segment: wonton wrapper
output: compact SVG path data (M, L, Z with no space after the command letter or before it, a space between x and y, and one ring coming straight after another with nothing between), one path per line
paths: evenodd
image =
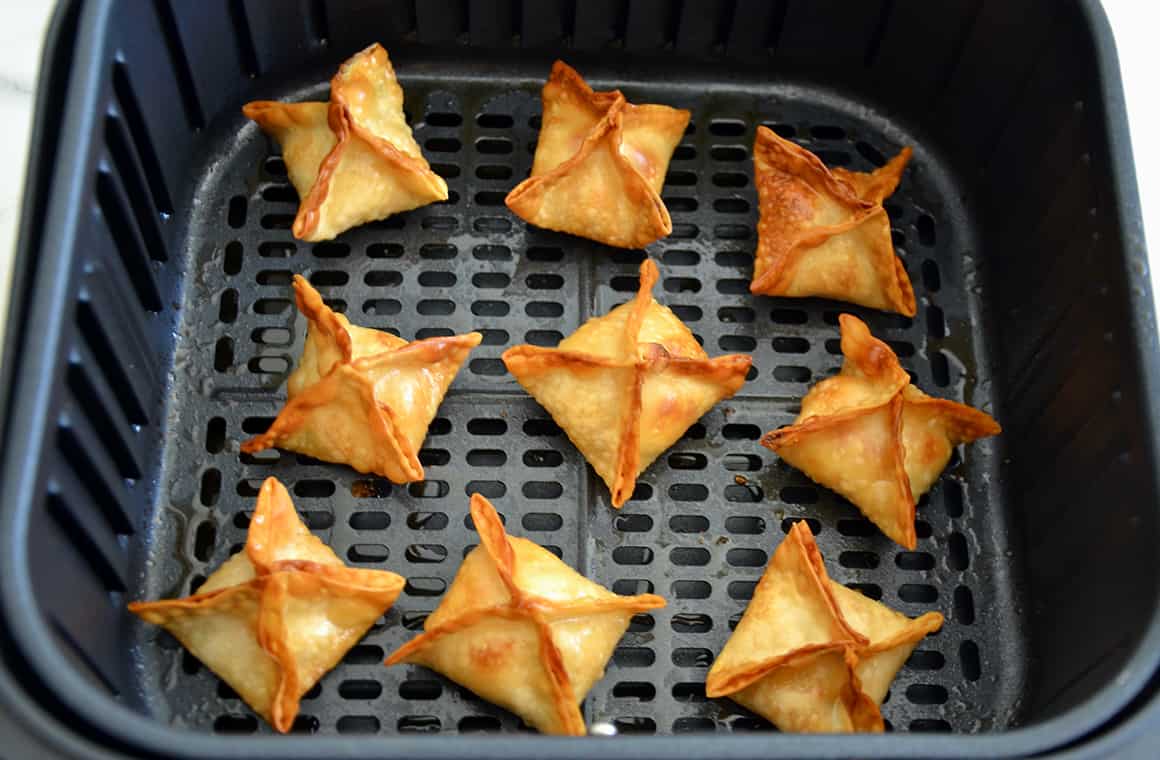
M652 299L651 290L658 278L657 266L647 258L640 267L640 287L635 299L585 323L555 349L523 345L508 349L501 358L518 381L551 415L610 488L612 506L619 508L631 495L638 475L720 400L730 397L743 385L752 357L736 354L709 359L690 331L671 310Z
M302 200L291 230L296 237L311 242L329 240L352 227L449 198L445 181L431 170L404 119L403 94L385 49L375 43L346 61L332 80L330 103L282 103L274 101L254 101L243 106L243 113L279 142L290 179Z
M774 553L741 620L708 673L705 693L710 697L727 696L773 723L785 732L881 732L884 727L879 707L899 669L924 635L940 629L944 618L934 611L913 620L829 579L822 559L806 522L798 521Z
M347 464L359 471L383 475L397 484L422 480L424 475L417 453L446 390L469 353L482 338L476 333L408 342L387 332L351 325L346 317L331 310L304 277L294 276L294 286L297 306L310 322L301 361L287 381L288 401L267 431L242 444L241 451L251 453L277 446L322 460Z
M482 543L466 556L440 606L425 620L424 632L389 656L385 664L410 663L426 666L521 717L526 723L547 734L583 735L586 729L578 706L594 683L603 676L605 666L635 613L664 607L665 601L656 595L620 596L581 576L554 555L530 540L508 536L498 514L485 497L475 493L471 498L471 516Z
M297 514L285 487L274 478L267 478L259 493L244 549L230 558L204 582L196 594L182 599L129 603L129 610L150 623L163 626L197 658L230 685L247 704L282 733L289 730L298 712L300 697L334 666L396 600L406 581L395 573L346 567L324 543L310 533Z
M759 237L751 293L795 297L822 296L914 317L917 308L910 280L893 247L889 219L880 202L894 191L911 154L909 147L871 175L827 168L814 154L764 127L758 127L754 147L755 178L759 199Z
M840 315L841 349L845 358L840 374L817 383L803 399L800 414L793 424L766 434L761 443L816 481L850 500L891 539L911 550L916 546L914 523L916 499L929 490L945 467L955 446L1000 433L1001 428L988 414L949 400L932 398L910 384L910 378L889 346L872 336L864 323L849 314Z
M530 177L511 191L505 201L510 210L531 224L625 248L641 248L672 232L671 218L660 196L669 161L687 126L690 112L661 105L632 105L618 91L594 92L573 68L557 60L542 91L543 119Z
M893 194L901 180L902 174L912 155L912 148L904 147L898 154L881 167L869 173L857 172L838 167L830 169L831 174L836 178L850 185L859 199L880 206L886 198Z

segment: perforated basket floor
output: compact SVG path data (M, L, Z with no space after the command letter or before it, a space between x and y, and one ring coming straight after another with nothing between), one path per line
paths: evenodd
M657 297L685 320L711 354L751 351L755 363L743 392L716 407L642 475L632 500L614 512L606 489L545 412L507 375L498 355L513 343L554 344L588 318L630 298L642 255L528 227L503 207L504 194L529 172L539 124L539 88L548 66L529 66L510 82L465 77L455 67L398 60L416 137L450 188L451 200L352 231L331 243L295 242L289 230L297 202L274 144L237 116L217 126L218 150L207 162L189 237L190 273L185 293L161 494L130 598L184 595L242 544L258 485L271 474L287 484L310 524L348 563L403 573L410 581L395 607L304 700L295 732L342 733L527 730L515 718L422 667L382 667L383 656L417 633L478 536L466 527L468 494L479 491L495 502L511 531L545 545L590 577L622 593L653 591L669 599L668 608L637 617L584 706L589 723L611 723L621 734L772 729L728 700L705 700L703 684L708 667L742 613L769 556L795 519L808 519L833 577L912 616L938 609L948 622L920 645L899 675L883 708L890 730L971 732L1003 728L1015 718L1024 669L1003 541L993 451L986 441L959 452L938 485L918 506L918 550L906 552L882 536L855 508L787 466L758 444L760 433L791 421L807 388L839 367L837 303L752 297L748 292L757 214L750 153L755 127L763 123L811 148L828 164L869 170L908 143L916 155L886 209L920 304L915 320L850 307L893 346L922 389L989 409L985 344L974 319L981 294L972 279L973 234L954 185L919 140L866 107L819 91L792 87L713 91L669 81L653 88L621 82L630 99L691 108L693 120L673 159L664 192L675 232L648 250L662 268ZM479 329L485 338L451 388L420 455L429 480L404 487L282 451L239 456L238 442L265 429L284 399L284 381L301 350L305 325L293 307L289 283L294 272L306 274L332 305L357 322L412 339ZM134 644L142 708L173 724L224 733L270 732L228 688L161 631L140 624ZM264 97L326 99L321 70L314 84Z

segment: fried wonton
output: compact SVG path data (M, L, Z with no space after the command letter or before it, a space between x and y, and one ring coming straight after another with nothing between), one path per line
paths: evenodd
M308 318L309 326L301 360L287 381L288 401L267 431L242 444L241 451L251 453L275 446L326 461L346 464L361 472L376 473L400 484L424 479L418 453L430 424L447 389L469 352L482 340L479 332L408 342L389 333L350 324L346 317L331 310L304 277L296 275L293 283L298 309Z
M640 288L634 300L617 307L604 316L592 318L554 348L520 345L507 350L502 357L507 367L525 389L544 406L610 488L612 506L619 508L631 495L638 475L720 400L730 397L742 386L751 363L750 356L734 354L709 359L690 331L671 310L655 301L650 293L658 278L657 266L647 258L640 267Z
M853 503L889 537L909 549L915 549L916 535L914 525L916 500L932 486L948 462L954 446L1001 433L1001 428L988 414L952 401L929 397L913 385L890 347L872 336L867 326L854 316L840 315L841 349L845 359L840 374L817 383L803 399L800 414L793 424L768 433L761 442L820 484L834 490Z
M798 521L774 553L741 620L709 672L705 689L708 697L726 696L765 718L785 732L881 732L884 726L879 707L899 669L924 635L939 630L944 618L934 611L913 620L829 579L820 553L805 521Z
M889 220L881 201L893 192L912 153L908 147L884 166L870 174L828 169L814 154L765 127L758 127L754 147L755 178L759 199L759 236L751 292L764 295L798 297L820 296L913 316L917 310L911 282L893 247Z
M833 176L851 186L859 199L879 206L896 190L906 166L912 157L912 149L906 146L896 156L874 171L866 173L853 171L838 167L829 170Z
M663 607L666 601L656 595L620 596L581 576L550 552L530 540L508 536L499 515L483 495L472 495L470 513L482 543L466 556L440 606L425 620L424 632L390 655L385 664L411 663L429 667L516 715L545 734L583 735L586 731L579 705L594 683L603 676L605 666L634 614Z
M196 594L182 599L130 603L129 610L150 623L164 627L196 657L231 686L245 702L282 733L289 730L299 710L299 698L340 661L343 656L392 605L405 584L403 577L384 571L349 568L302 523L284 486L273 478L266 479L259 493L244 550L232 556L205 581Z
M431 170L403 117L403 95L386 51L376 43L346 61L331 81L330 103L282 103L274 101L254 101L245 105L242 112L280 143L290 179L302 200L291 230L296 237L310 242L328 240L353 227L448 198L446 182Z
M632 105L619 91L595 92L573 68L557 60L542 92L543 116L531 176L510 192L505 201L510 210L531 224L625 248L640 248L672 232L671 218L660 196L669 161L689 121L690 112L661 105Z

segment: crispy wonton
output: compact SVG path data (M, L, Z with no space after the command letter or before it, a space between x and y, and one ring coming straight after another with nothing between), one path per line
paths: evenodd
M382 475L399 484L424 479L423 470L417 454L444 394L471 349L480 343L481 334L474 333L408 342L387 332L351 325L346 317L331 310L304 277L295 275L294 284L297 306L310 323L300 363L287 381L288 401L267 431L242 444L241 451L251 453L275 446L323 460L347 464L359 471Z
M924 635L940 629L944 618L934 611L913 620L829 579L822 559L806 522L798 521L774 553L743 616L708 674L705 693L710 697L727 696L773 723L785 732L882 732L883 722L879 707L899 669Z
M955 446L1000 433L1002 429L988 414L949 400L932 398L915 388L890 347L871 335L866 325L854 316L840 315L841 347L845 360L840 374L817 383L803 399L800 414L792 425L770 432L761 442L820 484L838 492L861 509L889 538L912 550L916 546L914 523L916 499L929 490L945 467Z
M620 596L581 576L548 551L528 539L507 536L499 515L483 495L472 495L470 511L482 543L466 556L443 600L425 622L424 632L390 655L385 664L411 663L426 666L521 717L526 723L547 734L584 735L585 727L579 706L592 685L602 677L607 662L634 614L665 606L665 600L656 595Z
M902 174L912 155L912 148L904 147L896 156L874 171L866 173L853 171L838 167L829 170L833 176L851 186L859 199L880 206L886 198L893 194L901 180Z
M671 218L660 196L670 158L685 130L691 113L664 105L631 105L619 91L599 92L592 90L576 71L561 61L557 61L542 92L543 116L531 176L510 192L505 202L511 211L531 224L625 248L640 248L672 232Z
M759 199L759 237L751 292L764 295L798 297L820 296L913 316L917 307L909 277L893 248L889 220L881 201L895 190L912 152L907 148L881 168L870 174L828 169L814 154L764 127L758 127L754 147L755 178Z
M655 302L650 293L659 275L655 264L647 258L640 267L640 287L635 299L585 323L555 349L523 345L508 349L502 357L507 367L525 389L544 406L610 488L612 506L619 508L631 495L638 475L720 400L732 396L744 382L752 358L736 354L709 359L690 331L670 309Z
M195 595L181 599L131 603L128 609L149 623L163 626L197 658L230 685L247 704L282 733L289 730L299 710L299 698L340 661L345 654L393 603L405 584L403 578L391 572L349 568L301 522L285 488L275 478L267 478L259 493L244 550L232 556L207 579Z
M282 103L274 101L254 101L245 105L242 112L280 143L290 179L302 200L292 228L294 236L307 241L328 241L349 228L449 198L445 181L431 170L404 119L403 94L385 50L376 43L346 61L332 80L330 102Z

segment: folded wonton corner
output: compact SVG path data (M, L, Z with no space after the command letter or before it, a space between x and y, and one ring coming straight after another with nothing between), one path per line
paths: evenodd
M268 430L241 445L242 452L251 453L275 446L323 460L347 464L358 471L383 475L397 484L422 480L425 474L417 456L430 424L447 389L471 349L478 345L482 337L478 332L408 342L387 332L351 325L346 317L331 310L304 277L296 275L293 282L298 309L308 318L309 328L299 365L287 380L288 400Z
M242 112L280 143L288 174L301 199L292 230L295 237L308 241L326 241L353 227L448 198L447 183L430 169L404 118L402 92L385 49L375 43L346 61L332 80L330 103L258 101L247 103Z
M841 349L845 359L840 374L817 383L803 399L800 414L793 424L768 433L761 442L815 481L841 494L854 504L890 538L909 549L916 547L915 500L931 488L948 462L954 446L1001 433L1001 428L989 415L954 401L929 397L913 385L890 347L870 334L868 327L854 316L840 315Z
M557 60L542 91L543 117L530 177L511 191L505 201L510 210L531 224L625 248L641 248L672 232L671 218L660 196L670 158L686 128L691 112L660 105L632 105L619 91L595 92L573 68Z
M343 656L392 605L404 586L404 579L391 572L349 568L302 523L284 486L272 477L261 486L244 550L232 556L210 575L194 595L182 599L130 603L129 610L150 623L164 627L197 658L232 687L243 700L282 733L289 730L299 710L299 698L340 661Z
M881 202L895 190L912 152L907 147L884 166L870 174L828 169L814 154L765 127L758 127L754 147L755 180L759 198L759 237L751 292L764 295L798 297L820 296L911 316L916 314L916 303L910 280L893 247L889 219Z
M471 516L482 543L466 556L442 602L424 623L424 632L389 656L385 664L411 663L426 666L521 717L528 724L547 734L584 735L585 727L579 705L594 683L602 677L607 662L635 613L664 607L665 601L656 595L620 596L581 576L550 552L530 540L507 536L500 517L485 498L478 494L471 496Z
M943 617L931 611L913 620L829 579L821 556L805 520L795 523L772 557L741 620L709 672L706 683L707 697L726 696L765 718L785 732L882 732L884 725L879 708L897 672L923 637L941 628Z
M710 359L690 331L670 309L657 303L650 293L658 278L657 266L647 258L640 267L640 288L635 298L600 317L592 318L554 348L521 345L508 349L502 357L509 371L551 415L610 488L612 506L619 508L632 494L638 475L720 400L730 397L743 385L752 357L736 354Z

